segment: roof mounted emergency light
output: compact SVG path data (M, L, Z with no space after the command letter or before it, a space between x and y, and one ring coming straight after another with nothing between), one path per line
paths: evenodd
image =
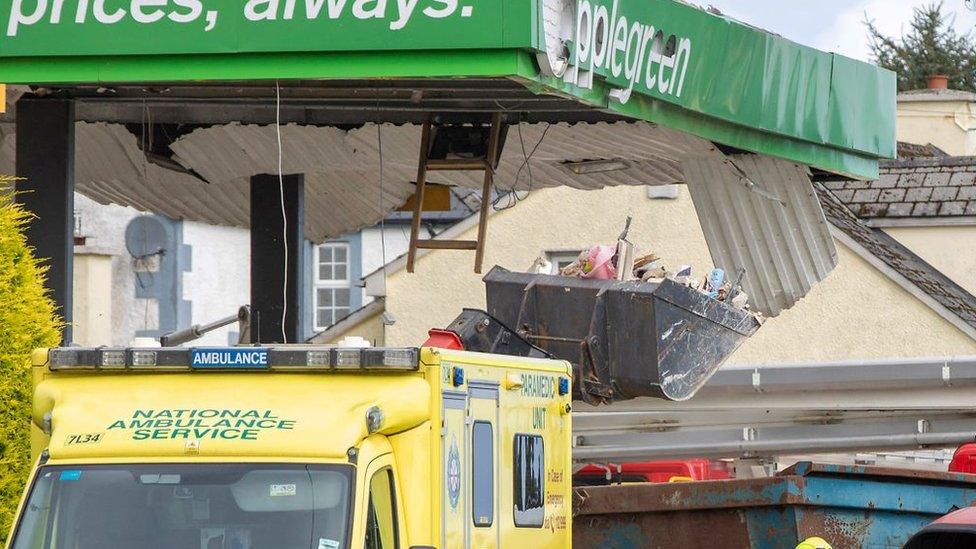
M289 347L168 348L143 349L139 348L57 348L48 351L48 366L51 371L93 371L108 372L131 371L283 371L308 372L339 371L365 371L382 372L415 371L419 369L419 348L342 348L295 346Z

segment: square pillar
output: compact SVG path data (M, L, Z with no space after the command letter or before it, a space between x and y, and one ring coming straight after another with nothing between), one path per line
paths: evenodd
M36 216L26 227L27 240L37 256L48 268L45 284L65 325L62 344L67 345L72 342L72 306L74 223L74 183L75 121L73 101L61 99L43 99L30 97L18 100L16 112L16 175L23 179L16 182L16 201Z
M304 267L304 176L300 174L284 175L284 204L286 224L282 217L282 191L278 176L265 174L253 176L250 182L251 204L251 305L254 312L252 331L253 342L259 343L283 343L282 315L285 310L284 332L288 343L303 343L305 338L304 321L305 284ZM285 256L287 242L287 262Z

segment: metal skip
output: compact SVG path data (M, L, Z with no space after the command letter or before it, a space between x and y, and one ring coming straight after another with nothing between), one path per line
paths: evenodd
M707 155L685 157L682 161L682 169L693 200L715 265L729 272L745 269L744 289L750 295L753 308L768 316L776 316L793 305L808 293L815 284L825 279L838 263L837 252L824 214L811 182L809 167L763 155L747 154L725 155L715 150Z
M556 357L572 362L575 369L574 398L594 405L642 397L650 397L681 401L691 398L741 343L760 328L759 320L750 313L711 298L703 293L667 279L659 283L582 279L567 277L516 273L497 267L486 275L488 314L515 331L521 337Z
M578 487L574 494L573 546L578 548L617 547L667 548L672 547L713 547L718 539L722 548L793 549L799 541L815 535L826 539L836 548L900 548L919 529L955 508L968 507L976 500L976 487L970 475L899 470L876 467L820 465L802 462L773 477L724 481L589 487Z

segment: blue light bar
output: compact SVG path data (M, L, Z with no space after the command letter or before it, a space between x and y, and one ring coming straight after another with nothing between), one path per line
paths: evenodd
M212 347L190 348L58 348L49 350L47 367L52 371L74 371L91 370L103 372L136 371L284 371L307 372L342 371L406 372L419 370L419 348L342 348L295 345L274 347Z

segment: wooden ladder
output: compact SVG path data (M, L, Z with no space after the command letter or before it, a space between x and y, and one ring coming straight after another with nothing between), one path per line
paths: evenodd
M475 272L481 275L483 268L488 216L491 205L495 171L497 167L502 129L502 113L494 113L492 117L487 153L484 158L458 159L429 159L431 148L432 117L428 116L423 125L415 200L407 262L408 273L414 273L418 249L471 250L476 251L475 262ZM484 171L484 178L477 241L456 240L420 239L420 233L427 176L428 171Z

